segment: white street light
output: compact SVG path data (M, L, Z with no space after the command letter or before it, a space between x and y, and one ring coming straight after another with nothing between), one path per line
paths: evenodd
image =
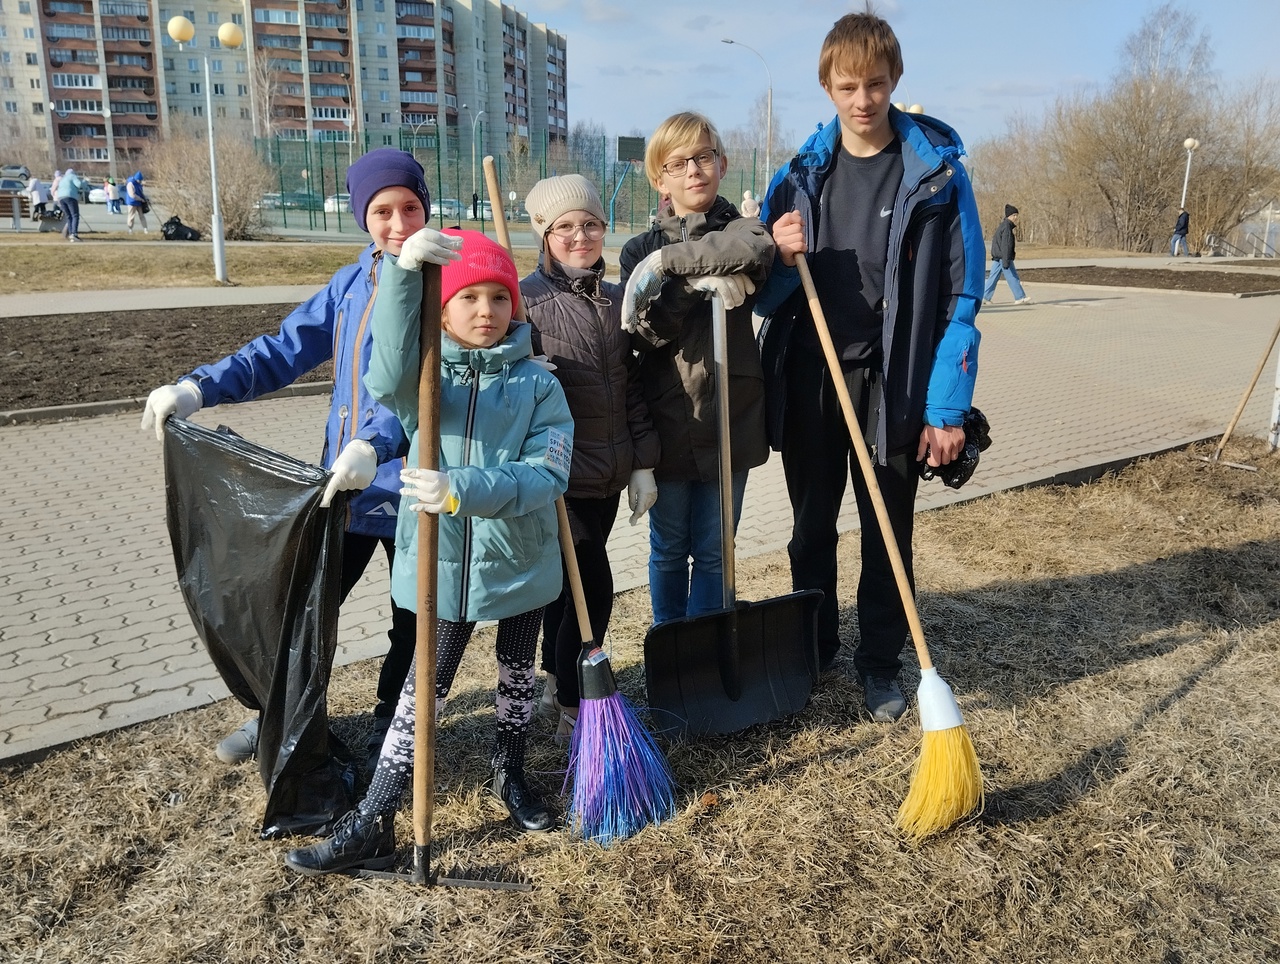
M1197 139L1189 137L1182 143L1187 152L1187 159L1180 207L1185 209L1191 164L1193 152L1201 145Z
M471 160L472 185L473 189L473 199L477 198L477 185L476 154L477 124L486 111L482 109L472 117ZM465 103L460 106L470 114L470 110ZM479 208L479 202L475 201L476 208Z
M203 58L204 66L207 123L210 157L210 166L212 197L211 231L216 281L223 283L227 282L225 259L224 231L219 199L212 99L212 89L209 60L206 54ZM168 21L166 29L170 37L179 44L180 49L194 37L195 27L185 16L175 16ZM224 22L216 31L221 46L238 49L244 42L244 32L236 23Z
M774 174L771 163L772 127L771 119L772 115L772 81L771 72L765 59L760 53L750 46L726 37L722 42L731 45L736 45L748 50L757 56L765 67L768 81L766 129L766 155L765 159L766 171L766 192L768 188L768 182Z

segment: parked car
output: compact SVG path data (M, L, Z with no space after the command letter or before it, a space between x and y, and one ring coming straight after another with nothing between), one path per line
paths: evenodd
M259 209L278 209L282 207L282 194L279 192L268 192L261 197L257 205Z
M101 204L107 203L107 195L105 190L101 187L94 187L89 191L88 198L88 203Z
M458 221L461 216L461 205L457 199L447 198L433 199L432 204L431 217L436 218L441 216L446 220Z
M295 191L282 194L282 207L290 209L321 210L323 205L323 200L319 195L306 191Z
M26 189L27 181L16 177L8 176L0 177L0 193L25 193Z
M324 211L327 213L351 213L350 200L350 195L345 193L339 193L328 196L324 202Z
M15 178L22 179L24 183L30 179L31 175L29 170L26 165L7 164L0 167L0 177Z

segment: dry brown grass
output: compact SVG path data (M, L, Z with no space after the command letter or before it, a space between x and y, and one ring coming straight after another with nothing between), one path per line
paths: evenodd
M0 235L0 295L23 293L215 286L210 244L140 244L137 235L111 237L103 242L77 247L72 258L65 240L56 234ZM337 269L356 260L368 237L362 234L363 242L354 239L347 243L279 241L229 244L226 249L227 277L238 286L325 284ZM517 249L515 261L522 278L537 266L537 253L532 249Z
M917 517L916 557L921 609L934 659L960 698L988 783L985 813L915 850L891 831L920 737L912 717L888 728L866 720L846 655L798 719L731 737L667 747L681 790L679 816L607 851L559 833L518 838L480 791L492 718L492 637L479 634L463 666L441 735L436 824L446 863L510 864L535 880L532 895L415 888L408 884L297 877L280 864L287 843L256 839L262 789L253 769L219 766L211 747L244 713L229 701L80 743L33 765L0 770L0 960L172 962L611 961L1275 961L1280 955L1276 726L1280 692L1280 462L1255 441L1231 446L1227 458L1261 466L1257 474L1206 465L1177 452L1092 485L1006 493ZM622 688L639 700L644 682L638 647L650 613L642 591L620 596L611 636ZM372 665L336 671L330 694L338 727L362 743L375 684ZM785 554L741 561L739 594L758 599L788 588ZM564 753L539 732L529 762L547 788L558 784ZM856 567L856 535L849 538L842 586L847 619ZM397 825L402 842L412 836L407 805Z

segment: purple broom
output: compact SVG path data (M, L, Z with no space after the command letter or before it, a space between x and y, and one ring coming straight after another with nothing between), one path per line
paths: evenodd
M607 654L594 643L566 510L562 499L557 501L561 543L583 645L579 663L580 703L578 719L573 731L565 787L573 786L568 821L582 837L605 846L634 835L650 823L659 823L675 815L674 781L666 759L624 695L619 691Z

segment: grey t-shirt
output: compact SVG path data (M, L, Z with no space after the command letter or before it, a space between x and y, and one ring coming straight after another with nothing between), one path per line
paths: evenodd
M895 139L882 152L870 157L856 157L841 146L822 191L816 251L809 257L813 276L838 355L846 365L869 364L878 357L882 338L885 282L890 226L897 194L903 175L901 144ZM815 330L806 325L801 328L801 342L813 350L820 350Z

